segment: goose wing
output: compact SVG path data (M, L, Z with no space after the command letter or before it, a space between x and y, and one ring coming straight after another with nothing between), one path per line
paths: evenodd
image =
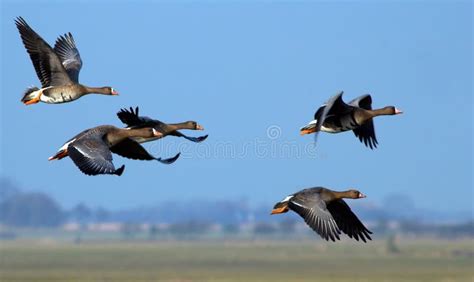
M37 75L43 87L67 85L73 83L57 55L48 43L41 38L26 22L22 17L18 17L15 21L17 27L24 45L29 55L35 69Z
M343 91L339 92L339 93L332 97L315 112L314 118L316 121L316 125L315 142L316 142L322 125L327 118L336 118L341 115L347 113L350 109L347 104L344 103L342 99Z
M184 134L178 131L174 131L168 134L174 136L178 137L182 137L188 140L193 142L198 143L202 142L207 139L208 135L201 136L197 137L191 137Z
M71 33L67 33L59 37L56 41L54 48L55 53L58 55L66 71L71 79L77 84L79 80L79 73L82 67L82 60L79 52L76 46L75 41Z
M137 142L129 138L128 138L115 145L110 148L111 151L123 157L136 160L156 160L164 164L170 164L176 161L180 157L180 153L171 158L165 159L155 157L147 152L146 149Z
M327 117L336 116L338 116L347 112L350 111L350 107L342 100L343 91L339 92L339 93L332 97L316 111L314 118L318 121L317 125L319 125L318 130L324 121Z
M118 118L125 124L129 127L148 126L153 126L158 125L161 123L159 121L153 120L147 117L139 116L139 107L136 107L134 110L131 106L130 109L121 109L117 114Z
M123 166L116 170L112 162L112 155L107 145L101 137L102 135L95 134L93 135L88 135L82 138L77 139L68 146L68 152L69 156L80 170L85 174L89 175L110 174L121 175L125 167Z
M326 112L324 117L345 115L346 114L352 110L352 107L351 107L345 103L342 99L343 93L343 91L342 91L330 98L326 104L327 112Z
M367 239L371 240L370 234L372 234L372 232L368 230L352 211L343 199L339 200L332 201L327 205L327 209L330 213L340 229L351 238L353 238L359 241L359 237L365 243Z
M309 226L324 239L328 241L331 240L333 241L340 240L339 234L341 233L335 220L328 210L324 201L320 197L318 193L304 193L300 194L296 193L291 199L288 204L289 208L294 211L302 217L308 226Z
M353 130L356 137L368 147L372 149L377 147L378 142L376 138L374 126L373 119L370 119L357 128ZM367 110L372 110L372 100L371 96L367 94L354 99L349 104L355 107L358 107Z

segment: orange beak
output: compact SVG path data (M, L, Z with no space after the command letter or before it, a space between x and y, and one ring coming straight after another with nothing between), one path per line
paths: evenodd
M201 125L197 124L196 126L196 130L204 130L204 129Z
M289 210L287 206L283 206L285 207L277 208L273 209L271 213L271 215L276 214L285 213Z

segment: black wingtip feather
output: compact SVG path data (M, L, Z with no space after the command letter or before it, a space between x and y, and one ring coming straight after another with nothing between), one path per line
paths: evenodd
M133 126L137 125L141 123L140 119L138 115L139 109L138 105L134 111L133 107L130 107L130 109L122 108L118 113L117 111L117 116L121 121L123 123L127 125L128 126Z
M206 135L198 137L190 137L183 134L181 134L181 138L182 137L188 140L193 142L198 143L205 141L208 137L210 135Z
M122 165L121 167L116 170L115 170L114 174L118 176L121 176L125 168L125 165Z
M68 50L77 48L75 42L73 35L69 32L62 35L61 35L57 38L55 47L56 45L55 51L60 52L64 55Z
M156 160L164 164L171 164L175 162L179 157L181 153L179 153L174 156L174 157L166 159L156 158Z
M29 28L29 26L24 19L20 16L19 16L15 19L15 23L18 28L22 27L21 26Z
M196 137L196 143L199 143L205 141L208 137L210 135L203 135L205 136Z

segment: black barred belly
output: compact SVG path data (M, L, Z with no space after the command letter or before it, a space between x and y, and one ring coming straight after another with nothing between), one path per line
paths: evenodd
M68 88L58 87L52 87L54 88L45 89L43 93L42 101L53 104L56 103L64 103L72 101L76 99L77 99L77 94L72 91Z

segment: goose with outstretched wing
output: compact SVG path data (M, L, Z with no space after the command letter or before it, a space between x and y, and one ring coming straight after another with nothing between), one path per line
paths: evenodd
M42 87L29 87L25 92L21 100L24 104L29 105L41 102L54 104L70 102L88 94L118 95L118 92L113 88L109 86L101 87L90 87L79 83L79 73L82 67L82 61L74 39L71 33L66 33L58 38L53 48L39 35L32 29L22 17L18 17L15 21L18 30L23 43L29 55L37 75L41 83Z
M305 189L286 197L275 205L271 214L287 213L290 209L302 217L308 226L310 227L324 239L333 241L340 240L340 235L343 233L356 240L366 242L371 239L370 235L372 232L368 230L352 211L343 198L354 199L366 198L366 196L357 190L353 189L341 192L335 191L322 187L316 187Z
M302 135L315 133L316 138L319 132L335 133L339 133L352 130L361 142L372 149L376 148L378 143L375 133L373 118L384 115L396 115L403 112L393 106L389 106L379 109L372 110L372 99L370 95L364 95L357 98L346 104L342 99L343 92L339 92L318 109L314 115L314 119L305 126L300 129L301 136Z
M137 160L156 160L162 163L167 164L173 163L179 156L179 154L171 159L162 160L151 155L137 142L132 139L136 137L149 138L153 137L158 138L162 137L162 134L151 127L146 127L134 129L127 129L119 128L109 125L102 125L84 131L78 134L69 140L59 149L57 153L49 158L49 160L59 160L65 157L69 156L76 165L84 174L89 175L108 174L121 175L124 169L124 165L117 169L115 169L112 159L112 152L127 158Z
M192 137L185 135L179 131L184 129L191 130L205 130L201 125L194 121L188 121L180 123L171 124L167 124L159 120L149 118L149 117L139 115L139 109L137 106L134 110L131 106L130 109L121 109L117 114L118 118L129 128L152 127L163 134L163 137L169 135L171 136L182 137L190 141L198 143L203 141L207 139L208 135L201 136L197 137ZM140 143L147 142L155 140L154 138L136 138Z

